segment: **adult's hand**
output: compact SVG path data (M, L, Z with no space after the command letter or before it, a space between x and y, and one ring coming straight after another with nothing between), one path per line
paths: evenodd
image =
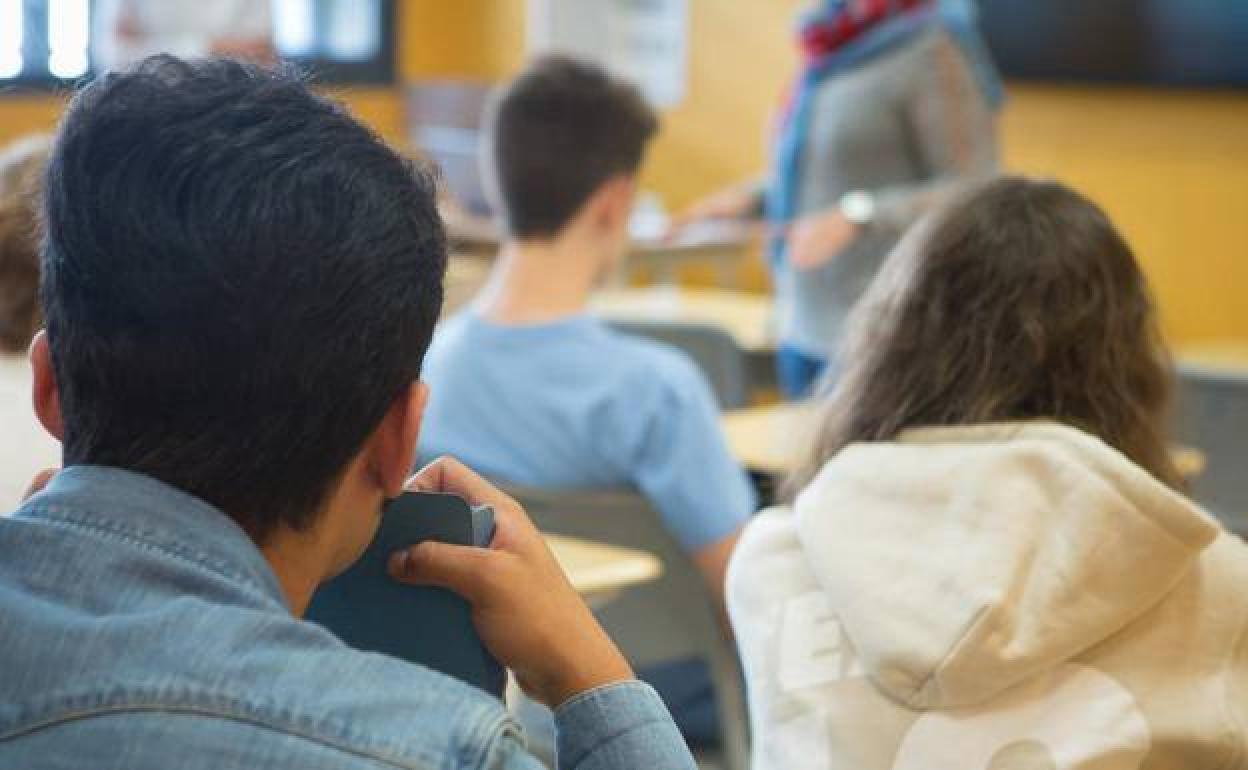
M806 215L796 220L788 228L787 255L792 264L800 270L811 270L829 262L844 250L859 234L859 226L847 219L838 206L828 210Z
M760 188L758 182L747 182L722 189L701 199L671 219L666 236L667 240L676 237L684 228L697 223L715 220L748 220L758 218Z
M59 468L41 470L43 471L38 472L21 498L23 502L36 494L42 490L60 470Z
M501 663L511 669L525 692L553 709L576 694L598 687L635 678L631 668L566 578L542 537L519 504L454 459L443 457L418 472L408 484L411 490L457 494L471 505L491 505L495 514L496 531L489 549L428 542L394 553L389 564L392 577L403 582L445 587L464 597L472 605L474 622L487 648Z

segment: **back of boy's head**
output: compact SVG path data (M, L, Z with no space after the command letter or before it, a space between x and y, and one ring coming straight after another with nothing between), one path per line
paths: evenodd
M1099 206L1059 183L1007 177L976 187L915 228L890 257L856 313L845 356L846 371L829 405L830 415L814 457L798 480L808 479L826 459L852 441L892 440L911 427L962 425L1041 418L1061 421L1097 435L1169 484L1182 485L1166 451L1165 432L1173 381L1147 283L1130 249Z
M48 154L49 142L48 137L40 135L25 138L0 151L0 353L23 353L42 323L38 300L39 274L37 200L42 174Z
M47 173L44 307L63 416L65 463L114 466L150 475L219 506L261 541L280 525L305 529L389 407L416 379L441 306L446 247L430 180L335 104L318 96L296 75L226 60L185 61L158 55L123 73L104 75L76 95L64 119Z
M561 56L547 56L534 61L493 99L486 117L487 147L483 161L486 182L509 235L516 238L540 238L553 236L572 219L585 202L610 178L637 174L648 142L657 129L657 118L635 86L611 76L594 64Z

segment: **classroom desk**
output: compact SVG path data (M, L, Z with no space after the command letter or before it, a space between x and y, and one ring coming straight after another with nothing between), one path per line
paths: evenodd
M793 470L808 446L814 427L811 414L814 409L808 404L783 403L730 411L720 418L730 450L742 465L755 472L778 477L786 475Z
M773 476L783 476L794 470L803 453L808 450L812 431L817 428L812 405L787 403L737 410L726 414L720 419L731 451L744 466L754 471ZM1203 452L1196 448L1176 445L1172 449L1172 457L1179 471L1186 479L1191 480L1201 475L1205 469L1207 460Z
M663 573L663 566L658 557L648 552L547 533L545 540L574 588L591 604L601 605L625 589L657 580Z
M654 322L661 321L703 323L725 329L743 350L750 353L769 353L774 351L773 304L769 296L729 289L693 288L670 286L654 286L637 288L605 289L595 293L590 302L590 310L609 320Z

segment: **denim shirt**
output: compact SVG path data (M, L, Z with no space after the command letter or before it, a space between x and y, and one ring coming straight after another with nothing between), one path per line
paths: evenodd
M206 503L148 477L107 467L70 467L9 518L0 518L0 768L188 770L444 768L539 768L500 702L471 686L419 666L348 648L328 632L290 615L275 574L249 537L228 517ZM572 699L557 709L559 767L583 770L694 768L693 761L660 700L645 684L632 682L596 689Z

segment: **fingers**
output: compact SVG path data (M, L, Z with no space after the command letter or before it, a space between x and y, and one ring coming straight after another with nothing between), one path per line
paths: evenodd
M37 473L22 497L23 502L44 489L54 476L58 473L60 469L46 469Z
M516 501L453 457L441 457L421 469L408 481L407 488L412 491L455 494L471 505L488 505L493 509L495 518L495 535L490 545L491 549L527 552L541 544L541 538L535 526Z
M408 482L408 489L413 491L432 492L454 494L462 498L471 505L491 505L498 511L505 507L512 507L516 505L515 501L499 490L492 484L452 457L440 457L417 472Z
M691 224L704 220L708 216L706 212L695 206L674 215L669 219L666 231L666 237L674 237Z
M471 603L476 604L486 595L486 587L496 567L495 562L501 555L490 550L469 546L462 546L432 541L428 541L394 553L391 557L388 566L390 576L401 582L417 585L428 585L446 588L463 597Z
M726 193L722 191L690 206L670 219L663 239L669 241L674 240L687 228L695 224L718 220L736 221L748 216L748 202L741 192L734 188Z

